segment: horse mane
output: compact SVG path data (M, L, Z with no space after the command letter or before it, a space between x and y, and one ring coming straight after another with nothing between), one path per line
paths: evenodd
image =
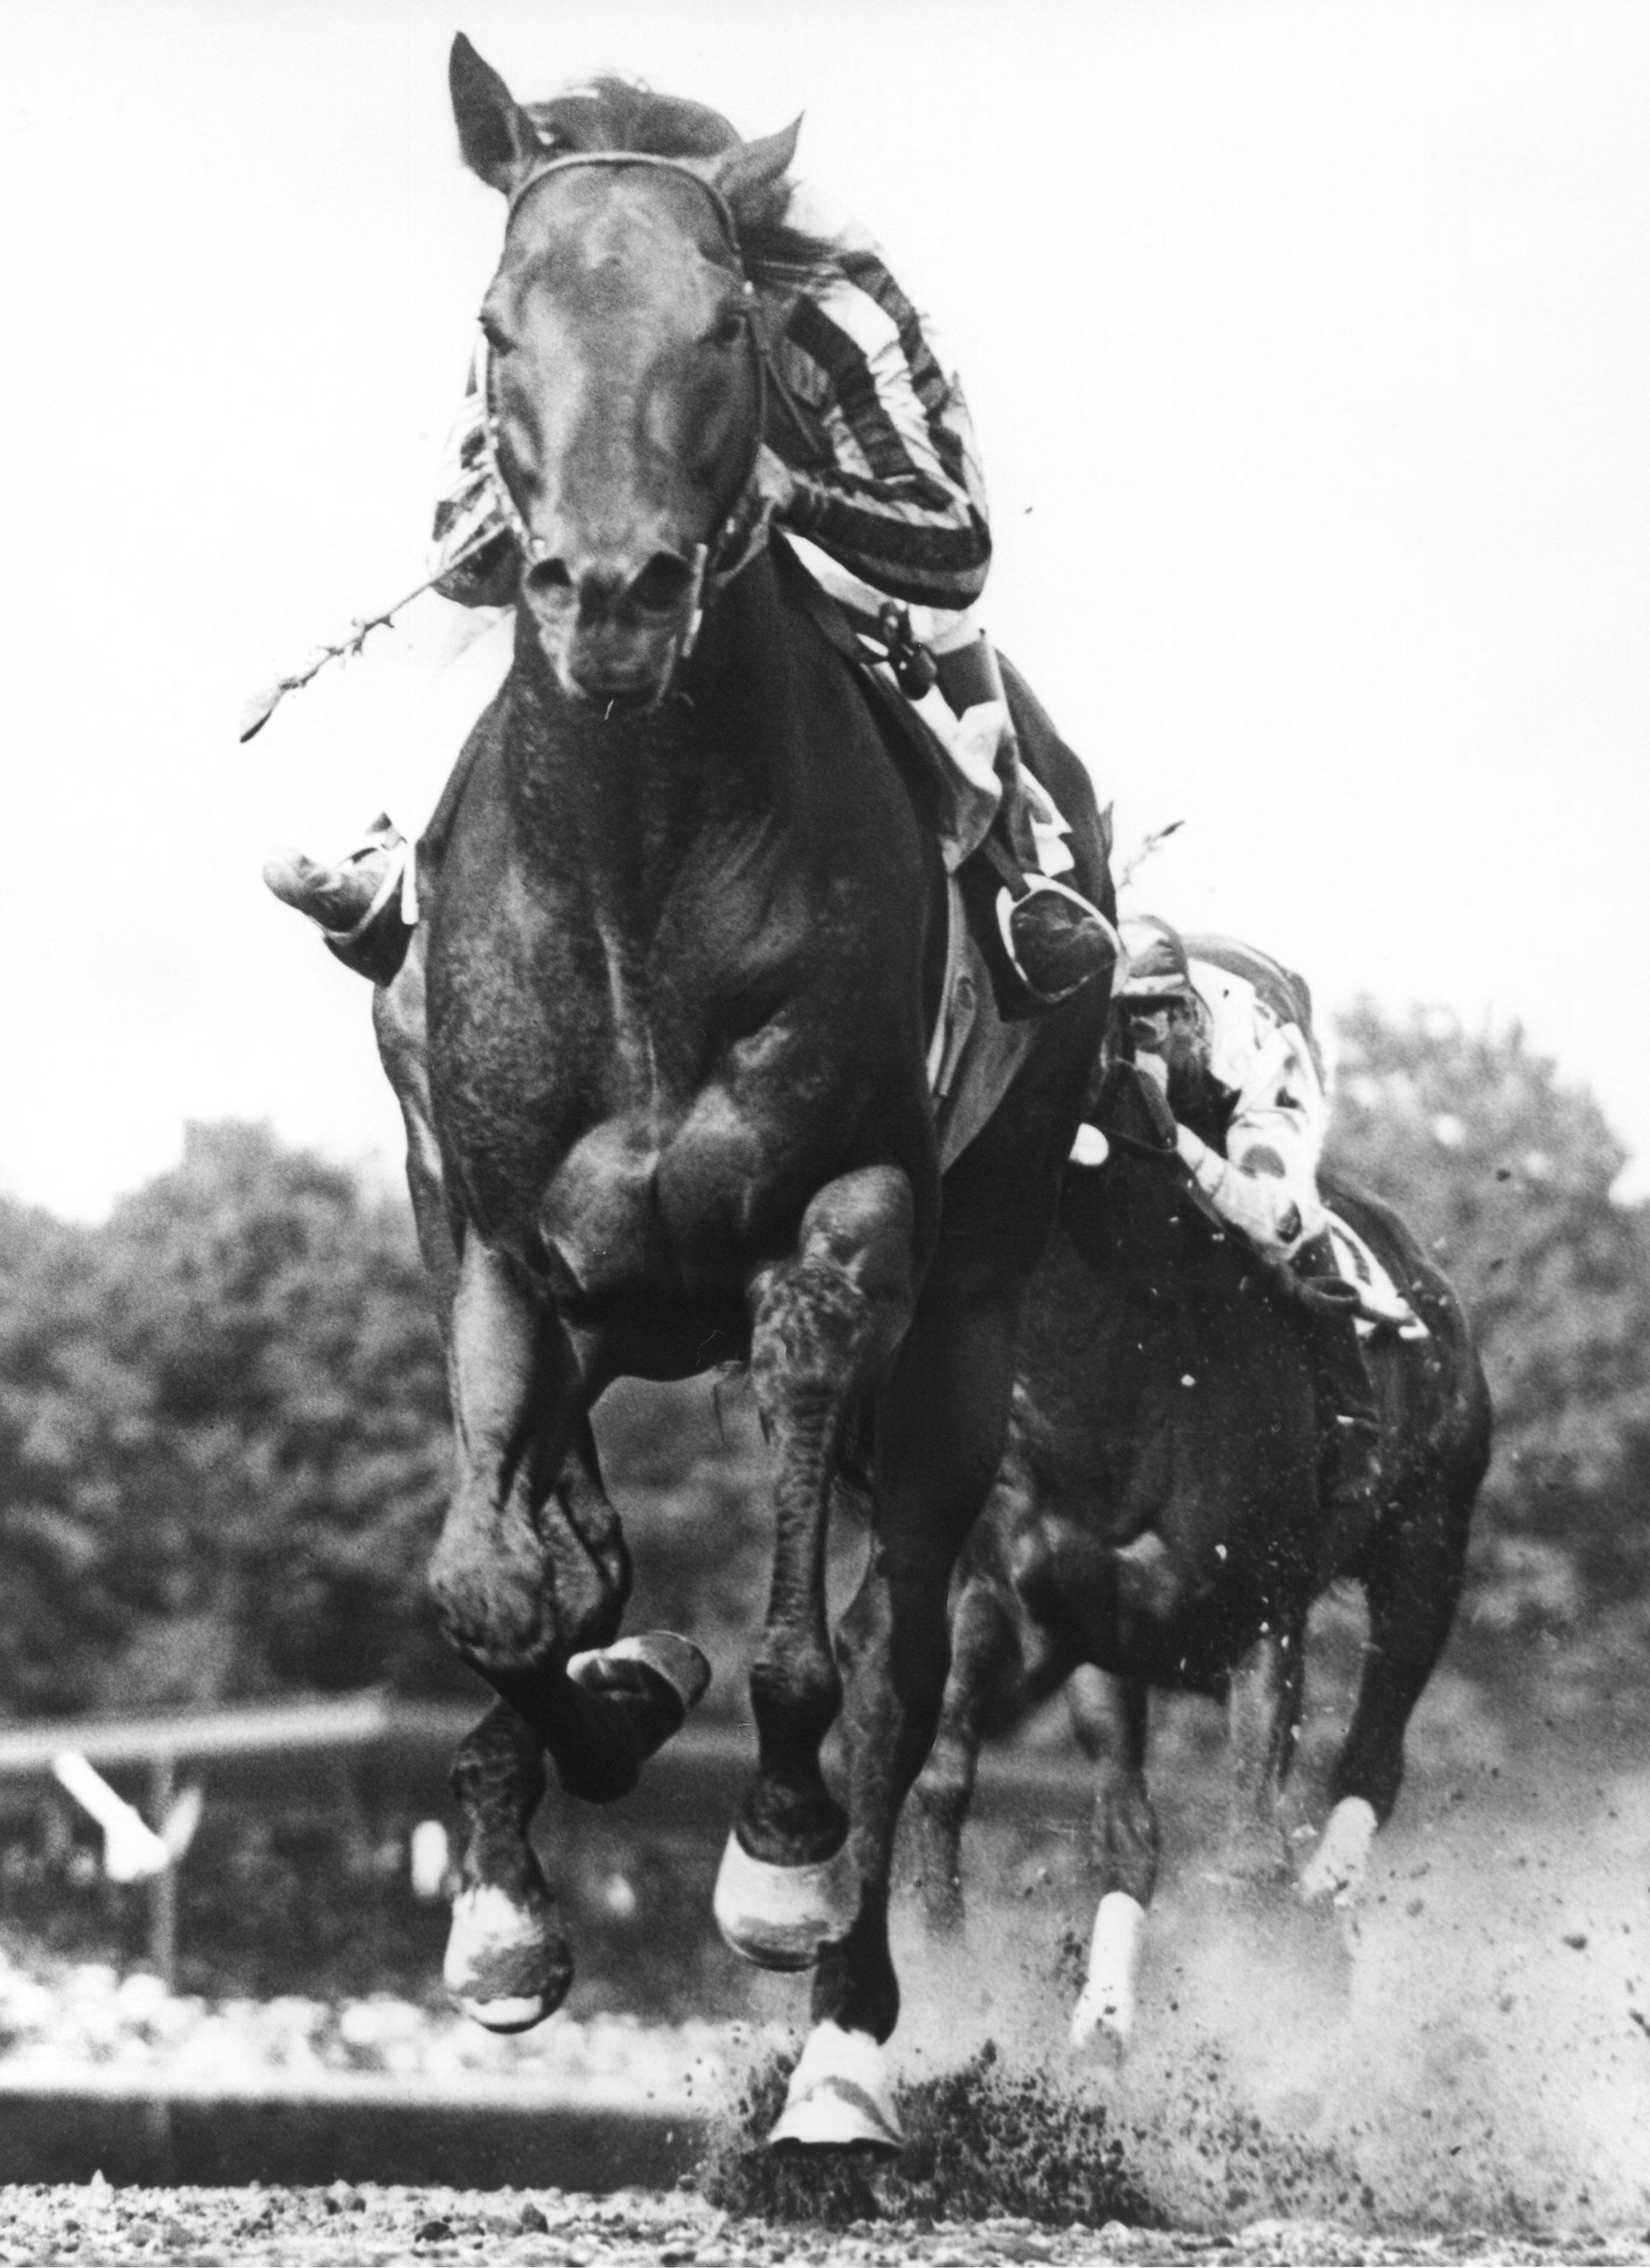
M640 83L606 74L541 103L523 105L547 151L568 153L613 151L686 159L711 158L739 145L742 138L718 112L689 99L659 93ZM839 255L830 242L796 227L787 218L793 183L788 174L774 183L759 204L748 200L735 217L738 248L747 275L759 291L790 293L821 281L836 269Z

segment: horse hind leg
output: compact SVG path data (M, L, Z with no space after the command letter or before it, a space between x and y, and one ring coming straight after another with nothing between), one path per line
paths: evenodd
M834 1182L807 1207L793 1258L760 1271L751 1285L753 1385L774 1456L775 1538L770 1602L749 1686L758 1738L758 1770L728 1839L716 1885L714 1911L726 1941L743 1957L769 1969L805 1969L851 1918L856 1885L846 1852L847 1817L823 1782L819 1749L840 1707L842 1688L827 1622L825 1572L829 1506L844 1432L898 1344L912 1307L912 1198L905 1175L894 1168L869 1168Z
M1116 1677L1086 1664L1074 1673L1066 1688L1072 1722L1079 1744L1097 1770L1092 1843L1100 1889L1083 1987L1071 2020L1070 2038L1075 2049L1095 2048L1119 2064L1131 2043L1136 2020L1145 1915L1154 1890L1160 1861L1160 1833L1145 1774L1149 1716L1149 1690L1138 1680Z
M1352 1719L1331 1777L1331 1814L1299 1881L1300 1895L1307 1904L1329 1904L1344 1911L1354 1904L1364 1879L1374 1836L1392 1814L1403 1782L1407 1724L1447 1638L1463 1582L1466 1521L1456 1513L1441 1486L1433 1482L1403 1509L1403 1516L1374 1541L1364 1576L1370 1625Z
M1223 1851L1215 1881L1263 1896L1293 1882L1293 1873L1279 1812L1283 1786L1290 1770L1299 1730L1304 1682L1303 1634L1300 1629L1262 1631L1232 1673L1227 1700L1231 1789Z
M933 1746L911 1793L910 1837L913 1884L921 1897L926 1926L936 1934L953 1935L961 1931L964 1918L961 1857L961 1838L976 1783L979 1755L989 1725L1006 1726L1020 1716L1030 1700L1020 1638L1010 1608L991 1577L977 1573L964 1582L952 1617L952 1660Z

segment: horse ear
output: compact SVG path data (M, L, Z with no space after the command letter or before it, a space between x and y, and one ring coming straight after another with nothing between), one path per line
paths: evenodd
M450 55L448 78L463 160L482 180L508 195L538 151L538 141L530 121L518 106L502 77L485 62L461 32L455 36Z
M771 136L740 144L718 155L711 163L708 176L737 215L746 202L762 196L783 177L792 163L802 123L800 114L790 126Z

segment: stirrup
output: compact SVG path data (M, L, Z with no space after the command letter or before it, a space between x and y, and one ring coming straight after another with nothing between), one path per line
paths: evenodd
M998 930L1007 960L1030 997L1043 1006L1055 1007L1116 966L1123 951L1117 932L1102 913L1076 890L1054 878L1036 873L1020 875L1019 892L1005 884L998 893L996 906ZM1041 982L1026 968L1014 933L1015 916L1036 901L1053 898L1065 902L1080 918L1073 920L1066 943L1077 948L1075 957L1087 962L1064 982Z

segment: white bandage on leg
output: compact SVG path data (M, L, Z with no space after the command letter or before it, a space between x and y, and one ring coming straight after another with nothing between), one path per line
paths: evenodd
M1361 1797L1348 1797L1335 1804L1318 1845L1300 1879L1299 1892L1303 1901L1310 1904L1327 1899L1339 1908L1353 1903L1364 1879L1377 1821L1372 1806Z
M1073 2046L1083 2047L1096 2037L1119 2052L1126 2046L1134 2025L1145 1911L1142 1904L1126 1892L1112 1891L1101 1898L1093 1931L1086 1981L1072 2018L1070 2035Z

